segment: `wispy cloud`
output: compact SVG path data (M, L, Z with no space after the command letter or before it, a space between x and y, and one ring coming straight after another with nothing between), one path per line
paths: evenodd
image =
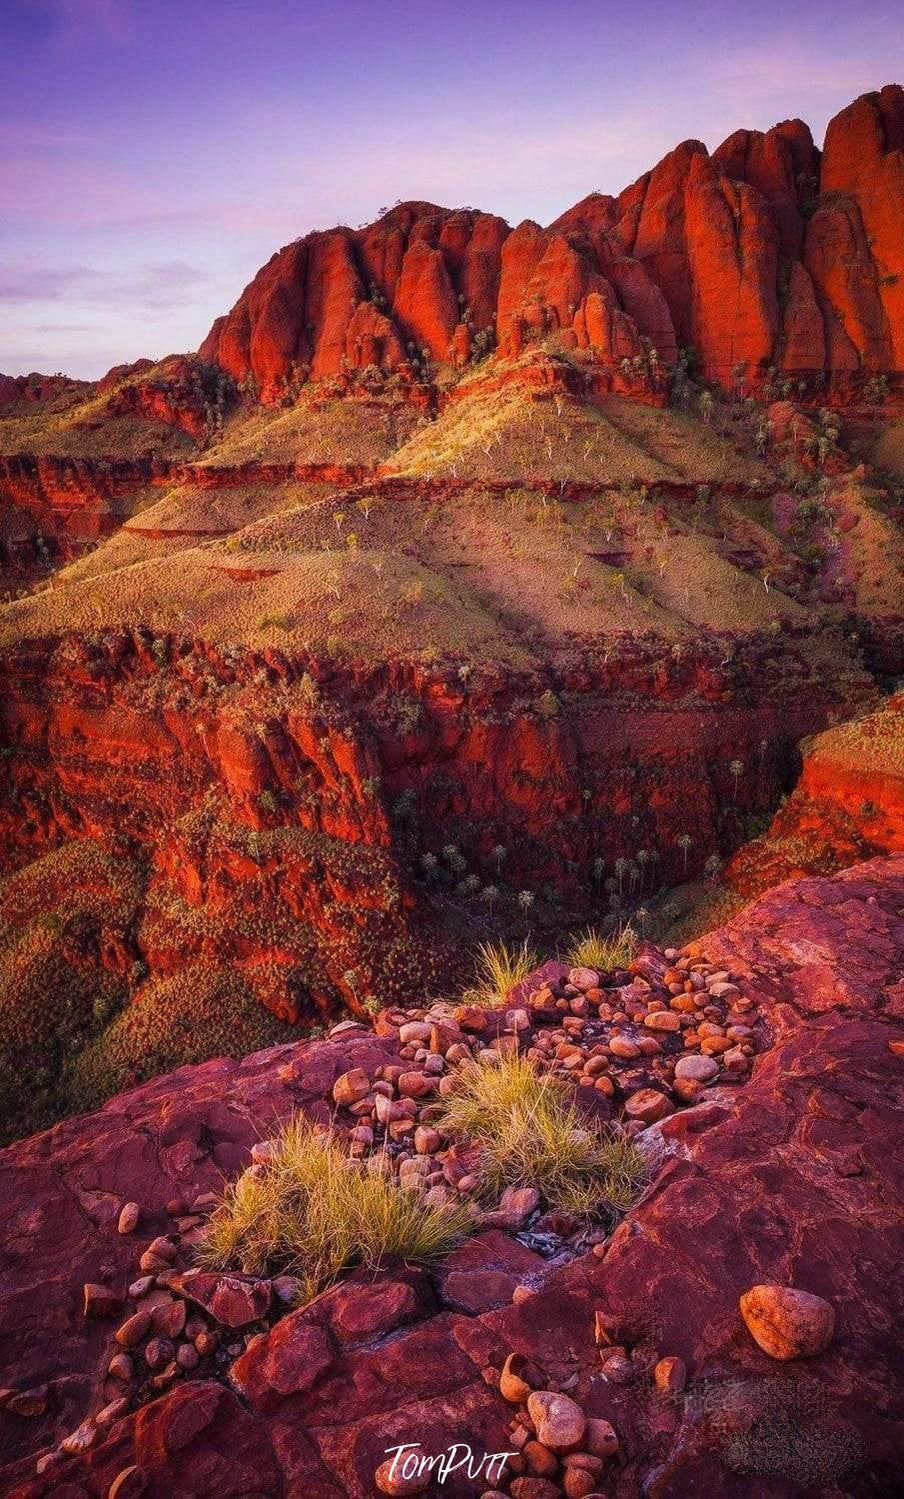
M83 265L53 266L33 260L4 265L0 270L0 303L44 303L62 301L86 305L112 307L142 303L152 308L176 305L183 300L186 290L194 290L206 283L208 277L201 267L177 260L131 267L127 277Z

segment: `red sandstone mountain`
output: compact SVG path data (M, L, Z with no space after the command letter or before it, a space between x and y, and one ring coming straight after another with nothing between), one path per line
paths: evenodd
M515 353L530 338L553 332L611 364L637 356L647 338L667 366L682 348L694 348L707 375L723 382L754 377L771 363L798 376L826 375L838 381L859 371L888 372L904 368L904 90L892 85L857 100L830 122L821 154L802 120L785 121L766 132L739 130L710 155L699 141L686 141L616 198L594 193L544 229L528 220L513 229L497 217L470 209L451 211L425 203L403 203L363 230L340 228L311 234L273 255L226 316L216 321L200 352L241 381L252 375L265 398L275 398L298 378L331 376L343 367L397 369L426 354L438 363L465 364L478 338Z
M55 376L0 380L0 672L0 1128L7 1137L110 1099L106 1106L0 1152L7 1229L0 1252L0 1488L23 1499L227 1494L365 1499L389 1439L510 1445L513 1412L495 1387L508 1352L528 1354L543 1382L617 1430L617 1452L588 1469L527 1442L530 1411L514 1411L527 1470L500 1485L515 1499L595 1499L598 1486L622 1499L799 1499L805 1492L875 1499L901 1489L899 1218L893 1135L901 1120L904 797L900 696L881 700L904 665L903 431L899 395L904 363L904 91L895 86L857 100L831 123L821 155L801 121L734 134L712 154L688 141L616 199L593 194L548 226L403 204L368 229L313 234L275 255L195 355L117 367L90 388ZM504 1006L459 1011L469 1044L525 1048L574 1079L597 1120L622 1115L651 1147L651 1187L604 1244L546 1213L520 1241L494 1222L437 1269L356 1273L308 1308L285 1313L265 1280L232 1280L186 1310L181 1274L197 1246L209 1190L247 1163L252 1143L294 1108L338 1131L381 1113L377 1101L345 1109L336 1079L358 1066L400 1113L393 1149L430 1110L435 1067L456 1066L448 1030L402 1043L399 1022L469 975L476 937L533 935L552 946L583 921L672 920L670 887L700 877L715 900L722 856L731 900L794 875L726 928L667 958L647 944L629 974L549 964ZM835 1333L816 1357L777 1363L751 1338L738 1297L762 1282L825 1297ZM138 1311L134 1359L111 1340L124 1303ZM296 1037L344 1010L357 1015L323 1041ZM811 735L799 783L760 839ZM115 1230L123 1202L138 1203L138 1233ZM679 362L711 379L668 382L662 372Z
M27 1106L77 1108L180 1060L246 1049L376 999L408 999L467 978L474 938L560 932L667 902L669 889L717 868L762 827L796 776L799 739L869 710L904 665L899 265L901 88L861 99L833 122L822 158L799 122L733 135L712 155L688 142L617 199L591 195L547 229L419 204L398 207L369 229L312 235L276 255L197 354L117 366L93 386L37 375L0 384L0 897L0 978L14 999L0 1033L0 1120L15 1132L54 1116ZM899 847L884 831L901 814L883 779L862 854ZM664 378L691 344L715 379Z

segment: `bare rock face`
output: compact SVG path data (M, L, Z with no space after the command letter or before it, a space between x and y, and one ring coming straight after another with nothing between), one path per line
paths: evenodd
M807 743L799 782L764 834L741 848L726 867L726 878L731 887L749 899L790 877L844 868L876 854L904 852L904 760L900 749L904 743L904 693L896 693L865 717L828 729Z
M809 128L802 120L785 121L766 132L741 129L730 136L713 154L713 160L730 179L750 183L770 205L776 222L781 249L790 259L799 260L804 238L805 213L815 197L819 178L819 154L815 148Z
M820 183L822 195L843 195L852 223L859 223L868 248L868 266L864 266L865 296L869 288L869 307L875 321L858 331L865 342L858 348L868 368L900 368L904 363L904 237L901 220L904 213L904 87L892 84L875 93L861 96L831 121L826 134Z
M408 1442L427 1456L467 1441L477 1454L515 1451L517 1459L487 1491L521 1495L651 1494L666 1499L705 1491L716 1499L782 1499L837 1488L856 1499L899 1491L904 1480L899 1275L901 1185L896 1149L904 1113L904 856L781 886L693 948L756 1004L770 1038L750 1077L648 1127L659 1165L649 1191L606 1242L547 1260L498 1227L477 1235L434 1271L357 1272L304 1310L269 1310L263 1294L247 1331L216 1322L204 1282L183 1327L198 1356L151 1369L138 1400L122 1397L144 1364L170 1355L181 1277L159 1269L139 1337L127 1352L116 1340L117 1317L83 1316L85 1284L122 1294L133 1283L137 1236L117 1233L124 1202L141 1203L140 1236L164 1266L177 1236L171 1213L188 1235L198 1215L185 1210L250 1161L252 1147L293 1109L330 1110L335 1083L349 1073L400 1064L398 1036L379 1039L358 1028L340 1037L183 1070L116 1098L99 1113L66 1123L0 1153L6 1224L0 1315L0 1420L5 1460L0 1489L21 1499L63 1494L212 1493L364 1498L389 1488L389 1449ZM512 998L539 1012L545 985L567 979L568 969L550 963ZM635 976L666 974L669 960L646 947ZM457 1499L475 1491L460 1471L443 1488ZM493 1276L494 1294L463 1296L471 1288Z
M424 203L400 204L366 229L317 232L281 250L259 273L227 316L216 321L200 352L241 381L251 375L265 400L278 399L299 374L319 378L369 366L416 373L423 359L459 367L495 340L503 354L518 355L528 342L553 336L589 351L604 368L637 358L647 340L667 368L682 346L695 349L706 374L727 384L739 377L755 383L770 363L799 375L840 378L904 369L904 92L897 84L856 100L829 124L822 159L803 121L786 121L765 132L738 130L710 155L701 141L685 141L617 198L592 193L546 229L529 220L512 229L496 216Z

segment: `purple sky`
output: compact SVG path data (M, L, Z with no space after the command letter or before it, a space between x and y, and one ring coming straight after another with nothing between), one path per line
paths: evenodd
M96 377L115 362L196 347L216 314L226 310L271 251L312 228L367 222L397 198L421 198L547 222L590 190L619 191L684 137L698 137L712 147L739 125L763 128L794 114L807 119L820 143L827 120L856 94L904 78L904 5L892 0L571 0L203 0L0 0L0 370L16 374L36 369Z

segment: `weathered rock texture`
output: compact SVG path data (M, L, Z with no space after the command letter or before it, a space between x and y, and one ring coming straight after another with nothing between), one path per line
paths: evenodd
M367 994L407 1001L431 978L413 954L412 933L426 950L442 928L435 897L447 887L423 867L424 853L445 869L443 849L451 845L471 876L512 893L551 884L582 911L598 901L604 876L645 848L650 859L618 879L637 896L700 870L715 848L728 853L741 837L739 817L771 807L796 766L796 741L839 710L839 689L814 681L805 648L772 636L725 664L721 646L688 647L676 662L666 646L641 642L549 679L493 671L463 687L457 673L399 661L374 669L324 670L316 702L304 692L305 665L275 650L248 656L138 630L93 639L31 640L8 652L0 724L10 751L0 766L0 822L8 870L72 837L130 836L153 865L147 919L135 924L131 957L159 977L204 961L241 963L263 1001L285 1019L302 1020L339 999L355 1008ZM550 679L562 699L553 717L541 711Z
M832 872L879 853L904 852L904 694L897 693L864 718L829 729L805 744L801 775L792 794L778 812L766 833L742 847L727 866L726 879L731 887L748 898L785 879L804 874Z
M239 380L253 379L265 399L277 399L298 380L372 366L387 370L419 367L424 359L460 366L480 345L517 353L526 342L555 332L573 347L590 348L604 365L648 357L651 346L663 366L675 363L679 348L695 349L705 373L727 385L756 380L770 364L796 376L852 387L850 377L904 368L904 91L895 84L860 98L830 122L821 154L802 120L785 121L766 132L739 130L710 155L700 141L685 141L617 198L593 193L546 229L529 220L513 229L493 215L420 203L400 204L364 230L341 228L309 235L275 254L225 317L217 319L200 352Z
M124 1202L139 1200L146 1238L168 1227L167 1200L190 1200L248 1162L251 1144L293 1106L323 1119L335 1078L352 1067L377 1065L394 1044L365 1036L282 1048L237 1063L215 1062L173 1074L1 1153L0 1174L6 1218L0 1321L6 1492L22 1499L54 1494L106 1496L118 1478L125 1492L366 1498L389 1445L417 1441L432 1453L464 1440L481 1453L507 1450L512 1408L483 1376L514 1352L526 1354L546 1384L563 1384L589 1417L612 1422L620 1444L604 1488L621 1496L787 1499L811 1491L870 1497L898 1492L904 1479L900 1275L901 1168L895 1148L904 1112L904 857L860 865L832 879L786 883L698 946L734 974L770 1026L772 1047L757 1060L751 1080L653 1126L665 1152L654 1181L603 1251L553 1264L498 1230L472 1240L430 1283L389 1272L377 1286L359 1277L282 1321L218 1378L191 1379L112 1423L90 1448L35 1476L35 1458L102 1404L113 1321L82 1317L82 1283L103 1281L121 1291L134 1274L135 1243L115 1227ZM830 1346L805 1360L774 1361L756 1345L742 1322L738 1298L755 1285L789 1285L825 1299L836 1314ZM479 1270L496 1297L467 1310L446 1292L454 1273L464 1285ZM457 1475L440 1491L459 1497L479 1491Z

